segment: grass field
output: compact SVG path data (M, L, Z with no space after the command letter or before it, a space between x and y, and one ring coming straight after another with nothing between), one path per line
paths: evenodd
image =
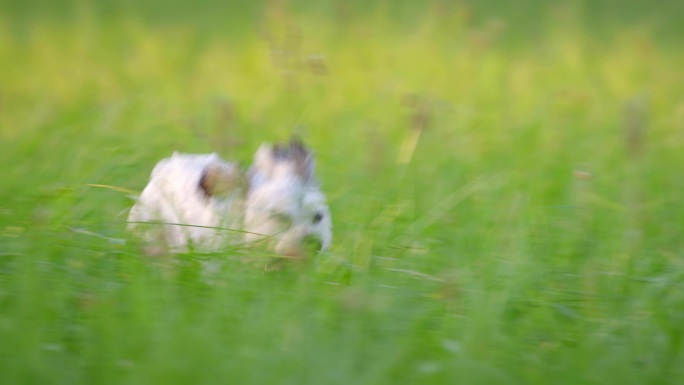
M514 6L493 2L323 1L307 5L305 1L239 2L91 2L9 1L0 5L0 316L0 384L684 384L684 180L681 176L684 142L684 7L677 2L571 2L556 4L529 0ZM334 247L305 264L270 273L240 262L247 255L263 259L263 253L245 249L153 259L143 256L135 239L125 232L125 216L156 162L174 152L214 152L247 164L260 142L286 140L293 133L302 136L318 155L318 174L329 197L334 226ZM207 276L202 265L223 260L216 273Z

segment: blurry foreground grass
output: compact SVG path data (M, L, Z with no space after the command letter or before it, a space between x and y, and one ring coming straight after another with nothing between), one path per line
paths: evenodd
M619 14L599 24L612 27L600 35L586 25L581 6L536 7L535 33L519 32L519 19L494 12L486 18L463 3L434 3L399 23L387 4L364 11L343 8L316 14L275 2L250 11L238 27L201 26L202 14L188 13L198 26L176 22L151 23L129 4L106 14L80 3L67 18L31 17L31 10L0 14L0 257L0 382L4 384L213 383L253 384L504 383L681 383L684 379L684 275L681 152L684 142L684 50L657 34L658 21L673 15L653 13L642 23L618 24ZM236 261L249 250L157 260L141 256L137 244L124 233L126 210L133 203L125 192L92 186L98 184L140 190L155 162L173 151L212 152L247 163L260 142L286 139L295 131L317 151L320 179L331 201L335 230L335 247L307 265L266 274ZM216 270L208 276L202 266L209 264Z

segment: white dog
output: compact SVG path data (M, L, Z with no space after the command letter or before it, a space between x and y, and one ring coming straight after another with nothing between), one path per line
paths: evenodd
M170 158L164 159L155 166L148 184L129 214L129 229L141 232L152 253L169 252L183 252L189 249L200 251L218 251L228 245L245 241L265 243L275 253L291 256L303 256L307 245L315 242L320 250L328 249L332 240L331 216L324 195L314 180L315 159L300 141L294 140L287 145L261 145L246 176L236 164L227 162L215 154L199 155L174 153Z

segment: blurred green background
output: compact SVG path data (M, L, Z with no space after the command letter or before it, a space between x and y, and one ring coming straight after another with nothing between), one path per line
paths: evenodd
M684 143L684 1L266 1L0 1L0 311L0 383L5 384L172 384L201 383L362 384L402 383L677 384L684 382L684 291L682 147ZM317 152L319 177L333 212L334 246L308 263L268 273L243 262L245 256L262 260L262 252L237 247L214 255L186 254L157 260L142 255L136 240L124 231L131 196L142 190L155 163L173 152L213 152L248 165L259 143L287 140L293 133L299 135Z

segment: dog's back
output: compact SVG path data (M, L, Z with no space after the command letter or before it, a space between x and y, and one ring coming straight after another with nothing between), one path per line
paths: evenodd
M186 154L174 153L172 157L164 159L157 164L153 170L148 184L129 214L129 228L142 231L147 242L164 247L173 252L187 251L188 246L202 250L215 250L241 235L232 234L228 229L240 229L242 214L243 179L236 165L224 161L217 154Z

